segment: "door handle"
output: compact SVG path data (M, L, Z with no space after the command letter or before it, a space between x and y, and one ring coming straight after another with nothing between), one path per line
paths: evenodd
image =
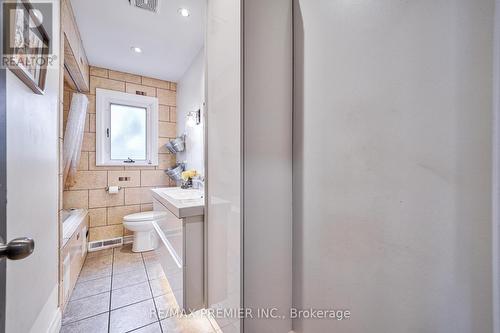
M0 242L0 258L7 258L11 260L20 260L25 258L32 254L34 250L35 244L34 240L30 238L22 237L24 238L17 238L13 240L6 244Z

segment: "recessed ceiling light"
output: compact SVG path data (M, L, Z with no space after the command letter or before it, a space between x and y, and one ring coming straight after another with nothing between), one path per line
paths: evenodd
M135 46L131 47L131 50L136 53L142 53L142 49L138 47L133 47Z
M179 7L178 12L181 16L186 17L190 16L190 11L188 9L184 8L180 8Z

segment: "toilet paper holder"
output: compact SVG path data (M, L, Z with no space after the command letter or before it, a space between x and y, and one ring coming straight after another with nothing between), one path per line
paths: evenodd
M108 187L105 188L106 192L110 193L109 192L110 186L106 186ZM122 188L123 187L117 186L118 191L120 191ZM113 186L111 186L111 187L115 187Z

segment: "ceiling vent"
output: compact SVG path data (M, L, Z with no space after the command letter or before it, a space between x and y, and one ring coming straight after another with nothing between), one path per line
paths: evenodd
M132 6L147 10L153 12L158 12L158 6L159 0L129 0L129 1Z

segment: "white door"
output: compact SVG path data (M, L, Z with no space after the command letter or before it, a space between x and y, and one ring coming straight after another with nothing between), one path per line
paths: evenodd
M11 71L7 69L2 70L0 82L0 183L0 232L3 240L12 240L19 237L29 237L34 239L35 245L33 253L23 260L2 260L1 266L6 264L6 276L0 268L0 285L3 286L6 279L6 289L4 305L5 332L57 332L60 319L60 313L58 307L58 187L58 147L59 143L58 120L60 67L56 62L48 71L44 95L37 95ZM52 54L59 56L59 1L51 0L52 4L51 15L46 15L52 20ZM24 247L29 249L30 242ZM5 205L5 190L7 202Z

